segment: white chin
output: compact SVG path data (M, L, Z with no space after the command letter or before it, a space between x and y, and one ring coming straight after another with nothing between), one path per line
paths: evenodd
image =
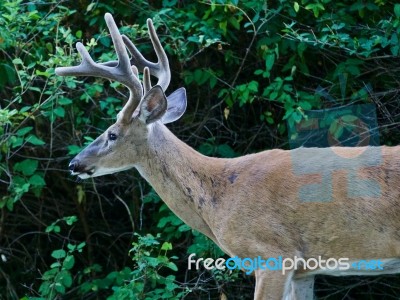
M78 174L78 177L81 179L88 179L89 178L94 176L92 174L91 176L86 173L81 173L83 174Z
M130 169L134 167L133 165L132 165L121 168L99 168L94 170L94 172L89 175L90 174L84 173L76 174L74 175L78 175L79 178L84 179L106 175L111 174Z

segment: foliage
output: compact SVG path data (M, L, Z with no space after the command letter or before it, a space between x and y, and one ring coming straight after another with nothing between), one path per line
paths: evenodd
M67 245L68 252L63 249L52 250L51 257L57 260L50 265L50 269L43 273L42 278L43 281L39 289L39 293L47 299L52 299L57 297L57 295L64 295L67 289L71 287L73 282L73 277L70 270L74 267L75 261L74 251L81 253L85 245L85 242L81 242L80 244L76 245L69 243ZM56 223L61 220L58 220L46 228L46 232L60 232L60 227ZM78 220L75 216L62 218L70 226Z
M172 72L171 90L184 85L188 91L189 106L184 118L170 127L180 138L204 154L221 157L233 157L270 148L288 148L288 129L307 119L310 110L329 109L344 105L368 103L376 105L382 144L398 144L400 140L397 72L399 66L400 4L382 0L350 1L346 0L250 1L226 0L200 1L130 1L112 0L79 2L3 0L0 8L0 37L0 257L0 299L34 298L47 299L108 297L112 299L220 298L223 293L230 299L251 299L253 279L237 273L202 270L188 272L186 258L190 252L202 257L220 257L224 254L207 238L191 229L173 214L137 173L131 171L80 182L68 176L68 161L113 121L127 94L121 84L96 78L60 78L54 74L54 67L78 64L80 59L74 48L76 41L82 41L96 60L105 61L115 57L103 18L105 12L113 13L123 33L129 36L146 56L153 57L144 20L151 17L169 56ZM366 300L365 286L319 278L317 297L333 299L348 297ZM390 297L400 295L398 282L383 277L367 287L370 295L379 295L389 283L392 289L383 291ZM347 130L340 124L332 123L328 129L337 138Z
M170 275L164 276L160 274L161 268L167 268L173 271L177 271L178 269L175 263L170 260L178 257L167 257L166 253L172 249L172 244L168 242L164 242L161 246L157 239L160 236L155 237L148 233L146 236L138 236L138 242L132 243L133 247L130 251L136 267L131 274L132 278L129 283L124 286L114 290L114 294L110 299L170 299L179 299L189 292L187 290L179 291L179 286L175 281L175 275Z

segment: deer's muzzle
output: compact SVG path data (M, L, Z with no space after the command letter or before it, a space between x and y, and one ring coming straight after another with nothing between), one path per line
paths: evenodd
M70 162L69 166L69 170L70 170L72 175L77 175L86 174L90 176L94 173L94 168L90 169L88 169L86 165L81 163L79 160L75 159L74 159Z

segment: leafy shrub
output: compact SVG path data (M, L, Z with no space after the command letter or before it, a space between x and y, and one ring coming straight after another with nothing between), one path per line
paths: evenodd
M68 161L112 122L127 94L120 84L107 82L98 78L61 78L54 75L54 67L78 64L80 59L73 47L77 41L82 41L97 60L104 61L115 57L103 19L105 11L114 14L122 31L134 40L143 53L152 55L145 20L151 16L169 56L172 72L171 89L185 85L188 92L189 106L184 118L170 127L178 136L205 154L222 157L233 157L270 148L288 148L287 125L294 126L308 117L307 111L357 103L374 103L377 108L382 144L398 144L400 137L397 128L399 118L397 70L399 66L400 5L382 0L352 1L311 0L287 1L240 1L235 0L197 1L123 1L119 0L66 2L7 0L0 7L0 42L0 258L0 289L2 298L91 298L105 295L111 299L150 298L218 298L223 294L234 299L252 298L253 280L243 274L202 270L185 273L187 253L196 253L200 256L220 257L222 253L209 239L193 231L171 212L135 171L78 182L68 176ZM323 277L318 279L317 297L371 299L364 295L365 286L347 285L347 281L332 281ZM387 295L399 296L398 281L385 278L375 279L378 284L368 286L369 294L379 294L388 283L392 291L384 290Z

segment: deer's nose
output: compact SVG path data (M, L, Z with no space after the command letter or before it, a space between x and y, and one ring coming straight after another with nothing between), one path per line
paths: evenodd
M71 161L69 165L69 167L68 167L71 172L75 172L75 169L77 165L76 162L72 161Z
M69 170L74 173L78 173L82 172L85 168L86 167L81 164L80 164L78 160L72 160L69 165Z

